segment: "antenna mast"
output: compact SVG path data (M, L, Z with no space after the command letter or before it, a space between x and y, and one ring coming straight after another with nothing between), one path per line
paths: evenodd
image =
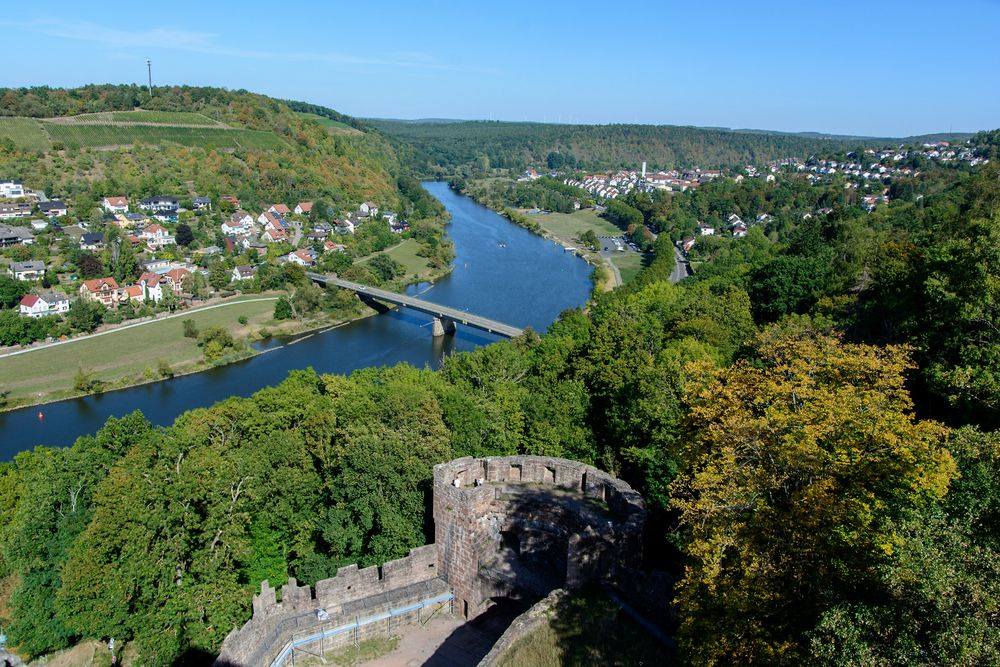
M148 81L148 90L150 97L152 97L151 74L151 60L147 58Z

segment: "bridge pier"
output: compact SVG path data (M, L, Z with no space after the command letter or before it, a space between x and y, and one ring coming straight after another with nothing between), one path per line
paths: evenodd
M432 320L432 336L437 337L444 336L445 334L452 335L456 334L457 326L456 324L452 319L435 317Z

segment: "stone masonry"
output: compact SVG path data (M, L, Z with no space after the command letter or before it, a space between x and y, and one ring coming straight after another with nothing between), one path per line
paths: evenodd
M391 611L453 593L454 611L469 620L485 612L498 597L538 599L559 588L571 589L596 579L609 579L624 570L637 569L641 562L641 542L646 513L642 497L623 482L587 464L552 457L512 456L459 459L435 466L433 492L435 543L411 550L407 557L361 570L355 565L340 568L335 577L317 582L315 591L291 578L281 591L281 600L266 580L253 600L253 616L242 628L234 629L224 640L216 667L252 667L278 664L289 643L322 629ZM419 609L357 631L353 639L380 632L393 632L420 620ZM347 633L323 645L323 651L349 640ZM329 618L321 621L317 614L321 608Z

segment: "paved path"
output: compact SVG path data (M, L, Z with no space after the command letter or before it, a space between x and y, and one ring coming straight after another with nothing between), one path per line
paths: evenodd
M276 300L280 297L261 297L263 298L246 299L224 302L208 306L187 310L163 317L126 325L84 336L75 337L64 341L59 341L43 345L0 354L0 358L10 357L38 350L48 349L56 346L69 344L146 325L160 322L178 317L186 317L198 312L243 303Z
M683 255L678 248L674 247L675 259L675 266L671 274L670 279L670 283L677 283L690 275L690 267L687 260Z
M494 320L476 315L454 308L437 304L417 298L322 274L306 273L307 277L321 285L333 284L353 291L360 296L372 298L388 303L403 306L446 320L476 328L505 337L512 338L523 335L523 329Z

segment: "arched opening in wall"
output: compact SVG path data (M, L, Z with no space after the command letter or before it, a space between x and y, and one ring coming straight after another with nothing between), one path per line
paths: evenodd
M543 483L550 484L555 484L555 469L552 467L546 466L543 471Z

